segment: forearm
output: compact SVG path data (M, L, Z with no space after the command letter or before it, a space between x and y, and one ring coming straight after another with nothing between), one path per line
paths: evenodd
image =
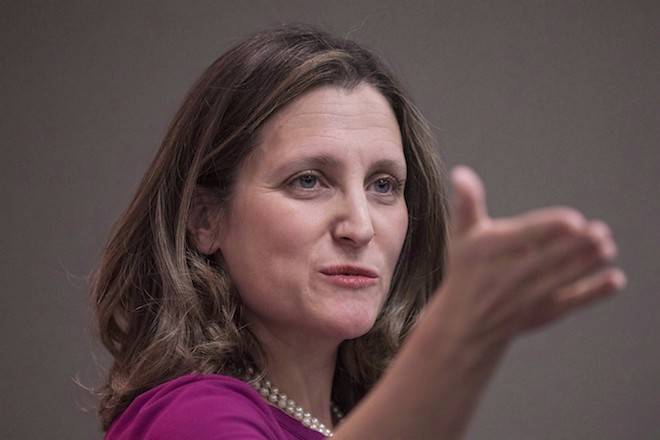
M427 439L452 440L461 438L483 391L506 347L506 343L483 343L462 337L463 333L456 323L452 323L449 310L429 310L405 343L401 351L383 377L368 396L353 411L336 432L335 437L342 440L357 439ZM437 303L432 306L443 307Z

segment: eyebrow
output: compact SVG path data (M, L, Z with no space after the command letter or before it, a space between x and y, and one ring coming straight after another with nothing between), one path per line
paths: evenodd
M302 168L312 169L317 168L343 168L342 162L335 157L329 154L322 153L317 155L301 157L287 162L281 166L277 168L277 172L279 172ZM389 159L380 159L371 164L369 168L370 173L377 170L388 172L402 178L406 177L406 167L402 165L400 161Z

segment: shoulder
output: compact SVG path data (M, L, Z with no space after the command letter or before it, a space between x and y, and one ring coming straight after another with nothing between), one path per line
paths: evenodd
M220 375L189 374L164 383L138 396L112 425L105 440L122 440L143 439L147 440L190 439L202 440L243 439L282 439L282 432L267 403L247 384L231 377Z

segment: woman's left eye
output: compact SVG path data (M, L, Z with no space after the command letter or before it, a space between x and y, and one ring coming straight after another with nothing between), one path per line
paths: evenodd
M388 177L382 177L375 180L373 184L375 191L382 194L395 193L399 190L398 182L394 178Z
M385 193L390 191L392 189L393 185L393 184L390 179L384 178L379 178L374 182L374 186L377 192Z

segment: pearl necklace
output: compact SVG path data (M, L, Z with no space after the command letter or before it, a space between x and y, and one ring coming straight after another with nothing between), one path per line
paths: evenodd
M296 405L295 401L289 398L276 387L267 380L262 381L250 381L250 384L268 401L273 405L278 407L299 421L305 426L322 434L327 437L333 437L333 432L329 429L315 417L301 407ZM343 414L339 408L331 401L331 409L337 420L343 419ZM250 376L253 376L254 372L250 369L248 372Z

